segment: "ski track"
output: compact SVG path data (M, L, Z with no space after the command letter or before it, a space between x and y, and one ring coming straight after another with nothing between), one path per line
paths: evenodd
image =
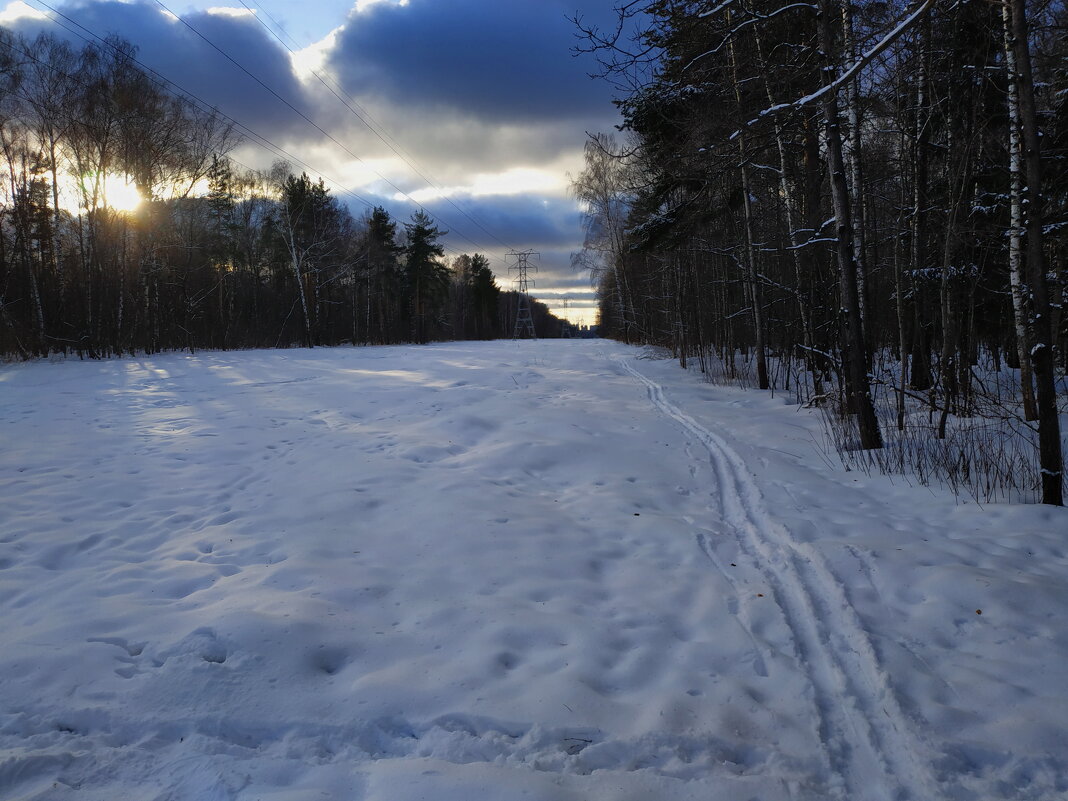
M643 384L653 405L701 443L707 451L716 477L724 520L736 533L741 548L764 578L794 642L795 655L811 683L820 739L824 745L824 759L831 774L841 778L834 790L844 801L929 801L941 796L930 766L923 761L908 720L895 695L873 645L843 587L813 545L795 541L785 527L771 518L742 458L719 436L705 428L667 399L661 386L620 357L612 359L627 373ZM698 545L720 571L729 577L712 554L707 535L698 534Z

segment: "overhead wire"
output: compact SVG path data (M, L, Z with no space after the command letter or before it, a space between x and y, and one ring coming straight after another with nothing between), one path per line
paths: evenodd
M514 249L490 231L446 194L445 190L426 174L425 169L415 163L414 157L404 151L400 145L371 114L341 87L326 80L319 71L312 69L311 74L358 120L364 125L392 152L399 158L421 179L438 192L439 196L485 234L505 248ZM241 4L265 30L269 33L292 55L296 55L295 49L285 42L280 35L263 21L253 8L243 0L238 0ZM297 47L296 42L267 10L260 7L259 10Z
M33 0L54 15L49 21L91 45L93 39L126 58L205 112L229 122L249 138L252 143L276 157L284 159L322 177L336 188L339 193L350 197L371 210L380 205L364 197L341 182L282 147L254 129L167 77L138 58L61 11L44 0ZM380 131L374 126L379 125L364 108L362 115L338 94L317 71L313 71L316 77L365 125L395 154L460 213L500 245L513 251L515 250L463 210L430 178L385 130ZM364 161L291 103L162 3L156 0L157 4L166 12L187 27L286 106L359 162ZM389 180L372 170L379 177L433 219L449 225L441 216L427 213L423 206ZM46 64L29 52L18 48L29 58L74 80L79 80L50 64ZM478 248L478 243L453 227L448 226L461 238ZM227 154L226 159L251 172L255 171ZM443 242L443 249L458 256L463 254ZM84 32L87 36L56 19L62 19ZM242 1L243 5L263 24L256 14ZM359 103L349 95L351 103L359 107ZM290 53L295 52L279 39Z
M434 185L434 181L423 174L425 170L417 164L413 156L405 150L371 114L367 109L335 83L328 83L317 70L311 70L312 74L326 85L328 89L340 91L344 96L343 102L356 108L350 110L362 122L385 144L407 163L413 170L430 185ZM264 24L259 18L257 12L261 12L274 24L274 30L266 26L269 33L295 57L300 45L272 15L264 7L252 8L242 0L238 0L263 26ZM291 47L281 40L280 34L290 41Z
M252 128L224 112L160 73L131 54L122 52L113 43L59 11L43 0L34 0L40 5L82 30L94 39L114 51L119 52L163 83L171 87L203 110L227 121L249 136L253 143L261 147L272 155L294 163L322 177L338 188L340 192L353 198L371 210L377 205L355 191L346 187L340 182L286 150ZM54 19L53 23L88 43L92 43L90 38ZM27 51L22 51L36 62L55 69L52 65L46 65ZM77 82L77 77L62 73ZM231 156L226 157L243 167Z
M321 177L334 186L339 193L351 197L369 209L375 208L379 205L347 187L340 181L280 146L248 125L243 123L156 70L130 53L119 49L115 44L53 6L45 0L33 1L85 33L83 34L54 18L49 21L91 45L93 39L129 59L164 84L172 88L204 111L229 122L249 137L252 142L274 156L295 164ZM19 48L25 54L36 62L52 69L58 69L51 65L45 64L28 52ZM461 255L460 251L444 243L443 249L457 256ZM228 154L227 159L251 172L251 169ZM456 234L478 248L477 243L460 232ZM409 201L422 208L414 199L408 197ZM77 77L64 73L67 77L77 81ZM433 220L435 215L428 214Z
M222 56L254 81L294 113L355 160L366 165L364 160L310 117L228 53L185 19L177 15L161 0L155 0L156 4L180 22ZM432 215L419 203L392 181L371 168L372 172L399 194L421 209L431 217L436 217L459 237L478 248L478 243L464 233L448 223L440 214Z

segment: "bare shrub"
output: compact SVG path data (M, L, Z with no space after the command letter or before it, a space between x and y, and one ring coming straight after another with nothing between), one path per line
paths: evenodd
M769 355L769 372L774 378L772 387L790 391L798 405L819 406L824 428L822 447L825 454L836 453L845 469L901 477L920 486L942 486L982 503L1011 502L1034 503L1040 501L1041 479L1038 462L1038 436L1034 425L1023 420L1018 372L983 353L972 373L967 409L950 409L944 438L938 438L938 419L944 401L938 389L923 393L905 392L904 428L897 428L897 389L894 384L900 365L890 352L882 351L875 358L874 402L885 442L883 449L861 449L856 424L844 410L840 384L834 375L822 375L820 391L816 393L811 373L800 359ZM716 385L748 389L755 386L755 363L738 351L727 359L710 352L700 361L705 380ZM1068 406L1068 381L1061 380L1062 406Z

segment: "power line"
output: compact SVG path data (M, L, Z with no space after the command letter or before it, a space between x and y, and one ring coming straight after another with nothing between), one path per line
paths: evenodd
M130 53L122 50L113 43L57 9L44 0L35 0L39 5L85 32L87 36L54 19L50 21L85 42L91 43L90 37L136 64L164 84L171 87L206 112L228 121L250 137L252 142L276 157L292 162L322 177L334 186L341 194L350 196L371 210L378 205L351 189L325 172L313 166L275 143L265 136L204 100L191 91L165 76ZM40 60L20 48L23 53L36 62L65 75L69 78L84 84L84 82ZM447 245L442 246L455 255L461 255L459 251ZM477 243L458 232L459 236L477 247ZM250 170L231 156L226 155L229 160ZM415 205L422 208L415 200L405 195Z
M3 43L8 47L21 53L29 59L40 65L61 75L75 83L82 85L84 87L90 86L86 81L38 58L31 52L10 42L6 41ZM341 185L329 177L324 175L323 177L335 183L341 191L351 194L370 208L374 208L374 205L349 190L347 190ZM250 173L256 172L251 168L228 154L225 158L229 161L241 167ZM244 127L242 124L213 108L207 109L214 114L216 113L228 120L239 126ZM31 97L15 91L16 96L20 97L28 102L32 102ZM460 252L444 244L443 248L458 256L461 255ZM80 36L84 41L89 42L87 38L61 25L66 30L75 35ZM192 94L190 98L200 103L205 103ZM315 168L308 165L304 165L306 168L316 172ZM263 148L270 151L267 146L261 143L257 142ZM288 155L285 151L281 151L281 155L285 156ZM160 76L161 80L166 81L168 80ZM136 59L131 59L139 64ZM250 133L253 133L250 129Z
M234 58L185 19L177 15L161 0L154 0L162 9L174 17L197 36L287 107L351 157L362 164L367 164L364 160L279 93ZM388 178L371 169L378 177L413 204L424 210L423 206ZM438 219L456 233L456 235L478 248L478 243L451 225L439 215Z
M226 114L219 109L152 68L129 53L123 52L111 42L51 6L43 0L35 0L41 5L76 26L107 47L129 59L163 83L172 87L203 110L230 122L250 137L254 143L273 155L290 161L325 178L337 187L339 191L352 197L368 208L374 208L375 204L314 167L238 120ZM19 48L23 53L36 62L59 72L69 78L84 85L83 81L60 70L52 65L44 63L28 52ZM86 42L92 43L88 37L53 19L53 23ZM241 164L231 157L227 156L232 161Z
M311 70L312 74L324 84L339 100L391 150L403 160L425 181L433 186L434 182L420 171L422 167L417 167L415 160L385 129L359 102L335 83L328 83L317 70ZM268 32L293 55L297 55L294 48L300 46L278 21L264 8L254 9L243 1L239 1ZM259 19L257 10L262 12L289 41L293 46L287 45L278 34ZM345 97L339 97L337 92L341 92Z
M207 113L226 120L248 136L253 143L277 158L282 158L326 179L341 194L350 196L370 210L378 205L359 194L328 174L305 161L274 142L248 125L227 114L220 109L156 70L129 52L119 48L115 44L43 0L35 0L39 5L84 32L83 34L52 17L51 22L76 37L88 43L92 43L90 37L111 50L130 60L162 83L172 88ZM25 55L37 63L59 72L72 80L84 84L81 80L37 58L27 51L17 48ZM290 103L249 73L251 77L290 107L295 108ZM422 205L387 181L414 205L425 211ZM457 235L478 249L478 243L457 230ZM460 251L444 243L443 248L455 256L461 255ZM227 154L227 159L251 172L250 168ZM297 109L298 114L317 128L320 127ZM337 143L358 161L364 161L339 143ZM159 3L168 13L177 18L165 5ZM333 142L338 141L326 134ZM439 215L439 220L448 225ZM220 49L209 41L216 50ZM197 31L182 21L199 35Z
M485 234L505 248L511 247L490 231L449 197L441 186L425 174L425 170L416 164L414 160L371 114L338 85L328 81L316 70L310 71L328 91L355 117L363 124L419 177L439 193L441 197L462 215ZM276 31L272 30L244 0L239 0L241 4L256 20L265 29L291 54L296 55L293 47L286 43ZM285 30L262 6L259 10L295 45L297 44Z

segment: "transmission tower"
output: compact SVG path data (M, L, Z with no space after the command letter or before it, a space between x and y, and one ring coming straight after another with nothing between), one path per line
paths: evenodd
M513 336L514 341L528 335L532 339L537 339L530 307L529 288L536 283L528 277L528 270L538 271L537 265L529 265L530 256L539 256L537 252L532 250L518 251L512 250L508 255L514 257L517 261L508 270L516 274L514 281L518 295L516 321Z

